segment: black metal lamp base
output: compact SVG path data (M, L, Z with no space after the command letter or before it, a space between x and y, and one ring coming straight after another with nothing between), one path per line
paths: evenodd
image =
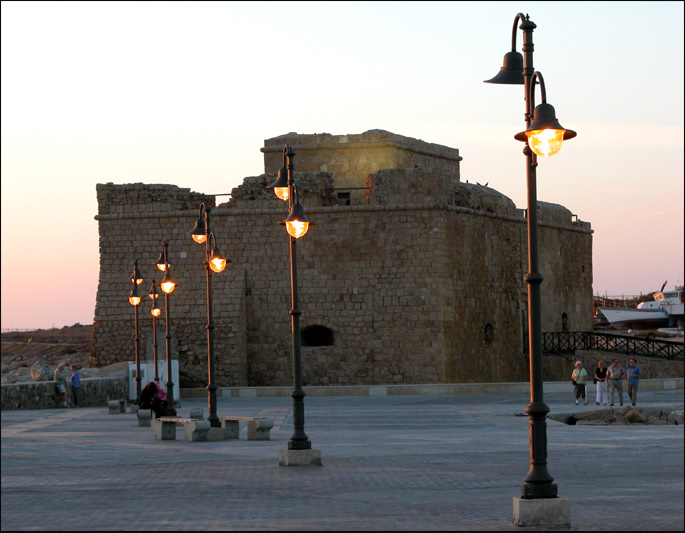
M553 483L533 484L526 483L521 486L523 499L532 499L555 498L558 496L557 485Z
M302 450L311 449L311 441L307 440L290 440L288 443L288 450Z

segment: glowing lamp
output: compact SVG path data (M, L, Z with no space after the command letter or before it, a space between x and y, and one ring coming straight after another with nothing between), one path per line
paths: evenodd
M159 294L156 288L156 287L155 283L154 278L151 283L150 291L148 295L154 302L159 296Z
M160 271L165 272L166 270L166 265L172 265L172 263L165 261L165 255L164 250L163 250L155 263L155 265Z
M167 270L164 277L163 281L159 285L163 292L167 294L171 294L175 289L177 285L169 276L169 271Z
M287 201L289 197L289 188L287 187L276 187L275 189L274 187L274 192L278 198L284 201Z
M284 166L279 170L277 180L272 184L266 187L273 189L277 197L283 201L287 201L289 197L289 188L287 177L287 168Z
M155 306L150 311L153 317L154 316L156 318L160 316L161 314L161 309Z
M214 272L218 273L222 272L230 261L225 258L221 253L217 245L212 250L210 254L210 258L208 262L210 269Z
M144 280L141 274L140 273L138 266L138 262L137 258L134 262L134 268L133 277L129 279L131 280L129 281L133 282L138 285L142 284Z
M299 238L303 236L307 233L310 226L314 226L315 224L309 221L306 216L303 208L301 204L298 203L293 206L289 215L285 221L278 223L286 226L287 232L294 238Z
M546 158L557 153L561 148L562 142L563 142L564 130L546 129L542 130L526 131L530 148L538 155Z
M205 220L201 216L196 220L194 228L191 231L187 232L193 239L196 243L201 244L205 242L207 238L206 231Z
M169 294L171 294L175 289L176 285L172 280L168 280L160 283L160 287L164 293Z
M543 103L535 107L533 120L526 131L518 133L515 137L517 140L528 143L533 152L542 157L547 158L557 153L561 148L563 141L573 138L577 135L575 131L565 129L561 126L556 118L554 107L544 101Z

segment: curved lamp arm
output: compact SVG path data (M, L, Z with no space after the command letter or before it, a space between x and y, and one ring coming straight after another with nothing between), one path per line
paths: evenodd
M513 23L512 32L512 46L511 51L514 52L516 51L516 31L519 27L517 25L520 20L522 23L526 20L526 16L519 12L516 16Z

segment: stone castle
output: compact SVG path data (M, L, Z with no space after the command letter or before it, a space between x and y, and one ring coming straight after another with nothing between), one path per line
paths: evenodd
M207 383L205 246L194 243L187 233L193 228L201 201L211 205L212 229L223 254L232 261L224 272L213 275L216 386L286 386L292 384L292 338L290 328L290 272L288 236L280 222L287 216L287 206L268 189L282 164L283 145L290 144L296 153L294 164L301 202L314 226L298 243L299 306L301 310L303 385L350 385L527 381L529 372L527 342L527 240L525 211L491 187L460 182L458 150L375 129L359 135L288 134L264 141L265 174L247 178L233 190L229 202L216 205L216 198L171 185L137 184L97 184L100 249L100 273L94 322L94 357L98 365L134 359L134 312L127 300L134 258L146 279L140 293L147 294L153 276L158 284L162 276L154 265L167 238L172 277L180 284L169 298L173 357L179 359L180 387L204 387ZM592 329L592 229L561 205L539 202L540 271L542 275L543 331L583 331ZM147 297L140 315L141 358L152 360L150 301ZM564 379L569 371L566 360L545 360L545 379ZM160 359L164 357L164 316L157 326Z

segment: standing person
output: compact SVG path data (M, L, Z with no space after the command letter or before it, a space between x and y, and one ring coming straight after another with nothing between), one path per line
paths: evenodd
M579 400L581 397L584 399L584 403L586 406L588 402L586 394L586 388L585 381L587 376L587 372L582 366L582 361L576 361L574 370L571 377L573 382L575 395L575 405L579 405Z
M78 372L78 367L74 365L71 366L72 373L71 380L70 384L71 384L72 395L74 403L74 407L77 408L79 407L80 399L80 376Z
M621 407L623 404L623 394L621 380L625 370L619 365L617 359L612 359L612 365L607 368L607 378L610 389L610 406L614 406L614 392L618 391L620 403Z
M64 363L60 363L54 372L53 376L57 392L59 396L60 403L60 407L64 408L68 408L67 401L67 397L66 380L67 376L65 371L65 367Z
M594 379L597 386L596 401L596 406L601 404L606 406L608 402L608 396L606 379L607 377L607 369L604 365L603 361L598 361L598 367L595 371L595 375Z
M632 405L635 406L637 401L638 384L641 377L641 369L636 365L636 360L631 358L629 361L629 366L625 374L627 385L627 390L629 395L631 399Z

